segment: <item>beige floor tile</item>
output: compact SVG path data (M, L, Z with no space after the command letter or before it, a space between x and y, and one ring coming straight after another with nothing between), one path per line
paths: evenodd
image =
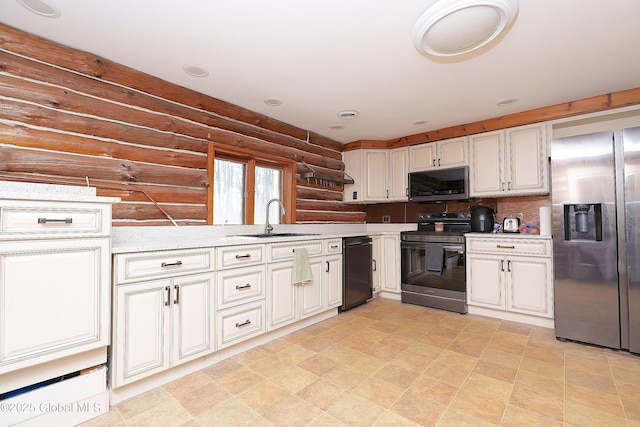
M420 373L392 364L387 364L374 375L375 377L396 385L405 389L409 387L418 377Z
M159 387L131 398L120 403L116 406L123 418L128 419L133 417L151 408L161 404L165 404L173 400L172 396L163 388Z
M348 425L343 423L331 415L329 413L325 412L318 418L311 423L308 427L335 427L346 426Z
M546 417L554 419L561 422L564 421L564 400L563 398L532 390L520 385L516 382L511 395L509 403L519 407L539 414Z
M435 402L424 398L412 392L406 392L389 410L422 426L435 426L447 407Z
M465 384L460 390L450 405L450 408L454 408L460 411L489 423L496 424L500 424L502 418L507 404L505 400L498 400L488 396L482 392L469 387Z
M456 336L447 349L448 350L475 357L480 357L490 341L490 336L480 335L469 333L465 330Z
M474 368L472 372L480 374L499 380L511 383L514 383L518 370L504 365L492 362L487 361L480 359Z
M621 400L619 395L604 392L600 390L588 387L567 383L566 386L565 397L566 401L571 401L611 414L618 417L625 417L625 415Z
M294 426L305 426L318 419L324 412L311 404L296 396L290 396L268 410L264 413L264 417L275 426L289 427Z
M385 412L384 408L374 403L369 400L354 394L348 394L326 411L331 415L347 425L356 426L360 425L365 426L370 426Z
M489 337L493 335L498 329L501 329L504 322L500 320L493 319L480 317L473 317L462 332Z
M502 332L507 332L524 335L530 336L533 327L529 325L510 321L503 320L500 323L498 330Z
M114 407L104 414L80 424L78 425L81 427L115 427L126 426L126 422L118 410Z
M565 388L565 384L562 377L554 378L523 370L519 370L516 378L515 385L519 387L523 387L536 392L552 396L558 399L564 399Z
M399 326L392 323L390 323L386 321L381 321L371 326L370 329L375 330L377 330L385 333L390 334L394 332L398 329L399 329Z
M390 408L407 389L405 388L376 377L371 377L354 390L355 394L365 398L386 409Z
M438 347L427 344L418 341L411 344L405 351L411 353L421 356L423 358L433 361L442 353L443 349Z
M314 337L299 343L299 345L305 348L314 352L320 352L325 349L335 344L332 340L322 337Z
M496 425L475 417L465 412L451 407L446 410L441 418L437 423L437 427L491 427Z
M201 372L207 376L214 380L219 378L232 372L243 368L243 364L233 359L225 359L215 364L203 369Z
M463 386L460 391L475 393L482 396L506 403L509 400L513 387L512 383L506 382L473 372L472 372Z
M230 373L216 380L216 383L232 395L236 395L245 391L249 388L265 380L265 378L249 368L244 368Z
M396 348L380 343L376 343L363 350L363 353L370 355L385 361L390 361L396 357L404 351L404 350Z
M626 419L613 416L610 414L570 401L566 401L566 414L565 425L573 427L600 427L605 426L609 427L626 426L628 425Z
M291 393L294 394L306 387L317 380L318 376L298 366L292 366L278 374L271 377L272 381L280 385L286 389Z
M441 380L450 384L456 387L461 387L467 378L473 368L469 368L465 369L457 365L448 364L446 361L434 361L424 373L423 375Z
M353 390L365 381L369 376L369 375L340 364L323 374L322 378L347 390Z
M300 398L310 403L321 410L326 411L343 397L347 394L347 390L323 379L319 379L298 392L296 395Z
M213 380L200 371L173 381L163 386L171 395L175 397L193 391L213 382Z
M196 420L203 426L212 427L229 427L244 426L253 420L258 420L260 415L240 399L236 397L228 400L202 413ZM150 423L148 426L154 425Z
M563 379L565 374L565 369L563 364L524 357L523 356L520 367L520 370L530 372L553 379Z
M423 373L432 363L433 359L428 358L409 352L405 350L405 351L389 362L390 364L404 368L419 374Z
M518 355L523 354L528 340L528 336L516 333L502 331L498 330L493 336L491 341L488 345L488 348Z
M208 409L221 403L230 398L231 394L218 384L214 382L212 382L192 391L178 395L176 399L188 412L194 416L197 416L204 412Z
M262 347L256 347L246 351L232 357L233 360L235 360L244 365L250 365L262 359L271 355L273 353Z
M459 388L440 380L423 375L418 378L411 386L408 390L416 395L421 396L434 401L446 407L453 399L458 392Z
M134 416L126 420L127 426L136 427L149 427L147 426L168 427L179 426L186 423L192 419L192 415L175 400L171 399L170 401L164 402Z
M267 378L271 377L280 373L286 369L291 365L283 363L277 355L281 353L277 353L262 359L250 365L249 368L253 371L260 374L262 376Z
M318 376L322 376L323 374L337 366L338 362L323 356L319 354L317 354L297 364L300 367Z
M373 425L373 427L419 427L420 425L398 414L388 410L387 409Z
M546 417L535 412L529 411L514 405L508 404L501 424L502 427L521 427L525 426L530 427L563 427L564 423L554 419Z
M565 369L565 379L567 386L572 385L576 385L596 389L609 394L617 394L617 390L615 382L611 375L605 376L585 371L572 369Z
M461 331L458 331L446 328L438 324L431 329L424 335L417 340L417 341L421 343L431 345L440 348L445 349L453 342L455 338Z
M380 341L380 343L403 351L413 343L415 339L408 338L393 334L387 335L387 337Z
M250 388L238 396L241 400L255 411L261 414L273 406L291 395L289 391L280 385L268 380L266 380Z
M509 353L489 348L487 348L480 357L480 360L494 363L502 365L510 368L517 369L521 366L522 356L517 354Z

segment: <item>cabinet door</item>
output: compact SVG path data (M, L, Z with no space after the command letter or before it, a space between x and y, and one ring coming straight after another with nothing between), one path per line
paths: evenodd
M503 195L506 188L503 177L504 173L504 131L497 131L471 136L469 142L471 155L470 164L470 196Z
M406 201L408 197L408 148L389 150L389 160L387 172L388 174L387 180L388 190L387 200L391 201Z
M401 292L400 283L400 273L399 269L400 261L400 245L399 236L393 235L382 235L381 240L383 256L382 257L383 268L382 273L382 290L397 293ZM378 263L378 269L382 266Z
M515 257L511 257L507 259L507 271L509 275L509 279L507 305L507 309L511 311L547 317L552 317L551 272L551 258Z
M342 255L335 255L337 256L327 257L324 262L325 268L325 273L327 278L326 283L327 308L331 308L339 306L342 304Z
M441 141L437 143L438 151L438 158L437 163L438 167L447 168L457 166L464 166L468 165L468 139L465 137Z
M372 236L372 283L374 293L382 291L382 278L381 274L383 262L382 255L382 241L380 236Z
M386 180L387 162L387 150L365 150L364 154L365 158L364 165L364 172L366 176L364 182L365 188L364 201L385 201L387 198L387 184Z
M323 289L325 282L325 274L323 267L324 265L323 258L319 257L310 259L310 265L313 277L313 280L299 285L297 285L299 294L296 296L301 300L299 305L300 309L299 318L303 318L320 312L324 308L323 299Z
M437 148L435 143L428 143L409 147L409 172L422 171L432 169L436 167L437 153Z
M511 195L520 194L548 194L548 163L546 149L546 136L544 124L509 129L506 131L507 145L508 168L507 189Z
M84 351L107 346L109 342L109 313L110 307L109 238L71 240L15 242L0 243L0 374Z
M503 309L505 308L505 276L506 262L503 257L477 254L467 254L467 304L472 305Z
M112 378L115 388L161 371L170 366L170 351L171 283L171 279L165 279L129 285L116 286L114 330L115 334L115 356L112 362Z
M363 150L353 150L349 151L343 152L342 157L345 167L345 172L354 180L354 184L344 184L343 197L344 202L357 202L362 203L364 198L363 183L365 175L364 176Z
M283 262L279 263L272 263L267 265L268 307L267 315L269 319L268 325L270 330L287 324L293 322L296 318L295 292L297 291L297 286L292 285L292 274L293 270L291 262Z
M213 272L176 278L172 282L172 313L173 331L172 340L173 354L172 361L173 365L187 361L204 353L213 351L212 317L213 313Z

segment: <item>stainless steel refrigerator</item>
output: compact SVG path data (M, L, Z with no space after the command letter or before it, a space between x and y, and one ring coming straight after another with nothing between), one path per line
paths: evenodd
M551 169L552 185L555 315L556 336L560 339L567 339L640 353L640 127L618 131L555 139L551 140Z

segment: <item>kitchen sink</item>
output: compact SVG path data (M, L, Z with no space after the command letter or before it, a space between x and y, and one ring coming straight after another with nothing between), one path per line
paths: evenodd
M284 232L282 233L266 233L254 234L240 235L242 237L268 238L269 237L287 237L306 236L310 236L317 235L319 234L309 233L300 233Z

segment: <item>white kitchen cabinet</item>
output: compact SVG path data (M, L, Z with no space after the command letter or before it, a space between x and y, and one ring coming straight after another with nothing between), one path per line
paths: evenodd
M468 165L468 137L461 137L434 142L411 146L409 148L409 172L413 172L441 168L446 168L464 166Z
M486 238L467 235L467 302L470 307L482 307L512 313L548 318L553 318L553 307L551 241L547 239L510 238L506 237Z
M115 290L111 378L112 388L116 388L209 353L215 351L214 317L214 250L209 248L185 250L145 252L133 254L119 254L114 257L115 278L120 278L122 282L116 282Z
M385 292L389 296L399 298L401 290L400 283L400 238L399 234L384 234L380 235L372 236L372 255L373 285L374 293L379 292Z
M545 123L541 123L469 136L470 156L470 197L494 197L542 194L549 194L548 146Z
M62 201L14 200L0 200L0 374L6 373L100 348L106 348L109 343L110 305L110 272L109 267L110 249L111 203L87 203Z
M347 184L344 188L344 201L362 203L396 201L407 201L408 148L404 147L396 149L372 149L354 150L343 153L343 160L345 164L345 172L354 179L354 184Z
M339 255L327 256L324 260L324 264L326 280L326 290L327 308L332 308L340 306L342 303L342 254L337 254Z

